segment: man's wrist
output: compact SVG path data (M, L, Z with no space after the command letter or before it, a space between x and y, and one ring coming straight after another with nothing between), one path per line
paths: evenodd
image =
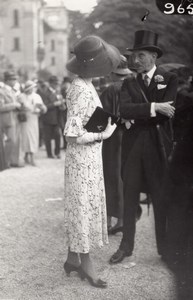
M150 112L150 116L152 117L156 117L156 111L157 107L155 102L153 102L151 103Z

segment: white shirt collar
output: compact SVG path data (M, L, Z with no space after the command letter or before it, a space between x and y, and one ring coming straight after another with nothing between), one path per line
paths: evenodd
M146 73L146 74L150 80L151 80L156 69L156 65L154 65L152 69Z

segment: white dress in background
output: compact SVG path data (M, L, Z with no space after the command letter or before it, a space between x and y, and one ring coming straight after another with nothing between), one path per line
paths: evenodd
M22 150L26 153L35 153L38 151L39 145L39 118L40 110L37 106L37 104L42 104L40 105L44 106L42 99L37 93L33 92L32 94L28 94L22 93L20 96L20 102L23 103L26 109L27 121L21 123L22 144Z
M99 247L108 242L105 193L103 173L102 154L102 143L96 142L82 145L74 143L68 143L67 146L65 160L65 177L64 200L64 230L66 242L66 246L72 251L78 253L89 253L91 248ZM91 82L79 78L75 78L67 95L67 122L64 131L64 135L71 137L76 137L80 136L86 132L83 127L87 122L97 106L102 106L97 93Z

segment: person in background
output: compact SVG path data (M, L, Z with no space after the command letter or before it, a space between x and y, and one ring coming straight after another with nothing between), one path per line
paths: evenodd
M21 123L22 145L22 149L25 154L25 163L30 164L35 167L34 154L38 152L39 146L39 132L38 119L40 114L46 113L47 109L43 102L41 98L35 91L36 85L33 81L29 80L25 83L24 90L24 92L20 95L19 100L23 108L26 115L26 121L22 122Z
M62 103L64 102L62 98L61 94L58 93L59 83L59 81L57 77L53 75L54 76L50 76L49 81L49 85L45 93L42 93L42 97L43 101L47 108L47 111L42 117L44 132L45 143L47 155L48 158L53 158L55 157L59 159L61 158L60 153L60 149L61 131L59 121L59 107L64 104ZM53 153L51 140L54 139L55 143L54 156Z
M6 169L6 162L5 158L4 143L4 137L1 130L1 124L0 126L0 171L2 171Z
M169 158L169 168L164 197L167 199L167 220L166 245L165 262L174 274L178 285L179 299L193 299L193 293L192 285L193 275L193 234L192 236L193 228L193 138L193 93L191 89L191 82L184 76L179 76L178 91L176 101L176 110L173 122L174 136L174 145L173 150Z
M64 101L63 106L60 107L59 112L59 119L61 130L62 132L63 133L66 122L67 115L66 102L66 98L67 92L69 89L71 85L72 80L68 77L64 77L61 86L61 94L63 98ZM63 149L66 149L67 144L64 136L62 133L63 138Z
M114 234L122 230L123 200L123 186L121 176L121 150L122 136L125 125L120 123L110 138L104 141L102 150L103 158L104 177L105 185L106 196L107 206L107 217L108 234ZM132 73L127 66L127 59L121 54L121 61L117 69L112 72L111 75L112 84L102 91L100 98L104 110L109 112L118 117L120 114L119 110L120 100L120 93L123 80L130 74ZM117 218L117 223L112 227L112 217Z
M138 74L136 78L126 78L123 83L121 90L120 101L120 116L125 119L132 122L129 129L124 131L122 142L122 174L124 194L123 236L118 250L114 253L110 259L111 264L119 263L126 257L131 256L133 252L136 227L136 213L139 203L139 195L143 188L150 194L154 211L156 239L158 254L164 257L166 232L166 205L162 196L164 176L167 170L167 163L169 154L171 150L171 131L170 120L174 115L175 109L174 105L176 97L178 80L176 75L170 72L166 72L161 68L156 66L157 58L162 57L162 49L157 45L158 35L152 31L144 30L140 30L135 33L135 42L132 51L134 61L138 67L137 70Z
M1 126L2 134L6 137L4 142L5 146L5 154L6 164L7 168L12 167L20 167L24 166L20 159L20 137L21 139L20 132L20 126L19 122L17 118L17 109L19 109L21 105L17 100L17 96L14 90L14 87L17 81L17 74L13 71L6 71L4 74L4 84L0 90L0 112Z
M115 124L111 125L111 118L109 118L107 128L102 132L88 132L84 127L92 115L97 106L102 107L99 97L92 83L92 78L106 75L113 71L118 65L120 61L120 53L116 48L96 36L87 36L79 41L74 48L74 55L67 64L67 69L71 72L79 76L73 80L71 87L68 92L66 101L67 105L67 120L64 132L67 142L65 161L64 214L64 229L65 243L68 248L68 257L63 267L68 275L73 271L77 271L82 279L87 279L91 285L100 288L105 288L108 284L99 278L96 271L90 256L91 249L102 246L108 242L107 226L106 205L102 159L102 140L110 137L116 128Z
M42 99L43 99L44 96L46 92L48 87L48 83L41 79L40 78L37 82L37 88L36 93L39 94ZM44 133L43 122L42 117L43 119L43 114L40 114L39 117L39 147L41 147L45 144L44 137Z
M0 171L2 171L6 169L6 161L5 157L4 142L4 136L1 126L2 126L1 123L1 116L0 118ZM3 82L0 82L0 91L1 89L2 87L3 89L4 84Z

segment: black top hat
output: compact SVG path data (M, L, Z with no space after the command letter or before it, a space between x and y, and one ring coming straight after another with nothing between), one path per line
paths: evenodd
M163 53L160 47L157 46L158 36L158 34L151 31L145 30L140 30L135 32L135 40L134 44L133 49L126 48L130 51L139 50L147 50L153 52L157 52L158 56L158 58L162 56Z

